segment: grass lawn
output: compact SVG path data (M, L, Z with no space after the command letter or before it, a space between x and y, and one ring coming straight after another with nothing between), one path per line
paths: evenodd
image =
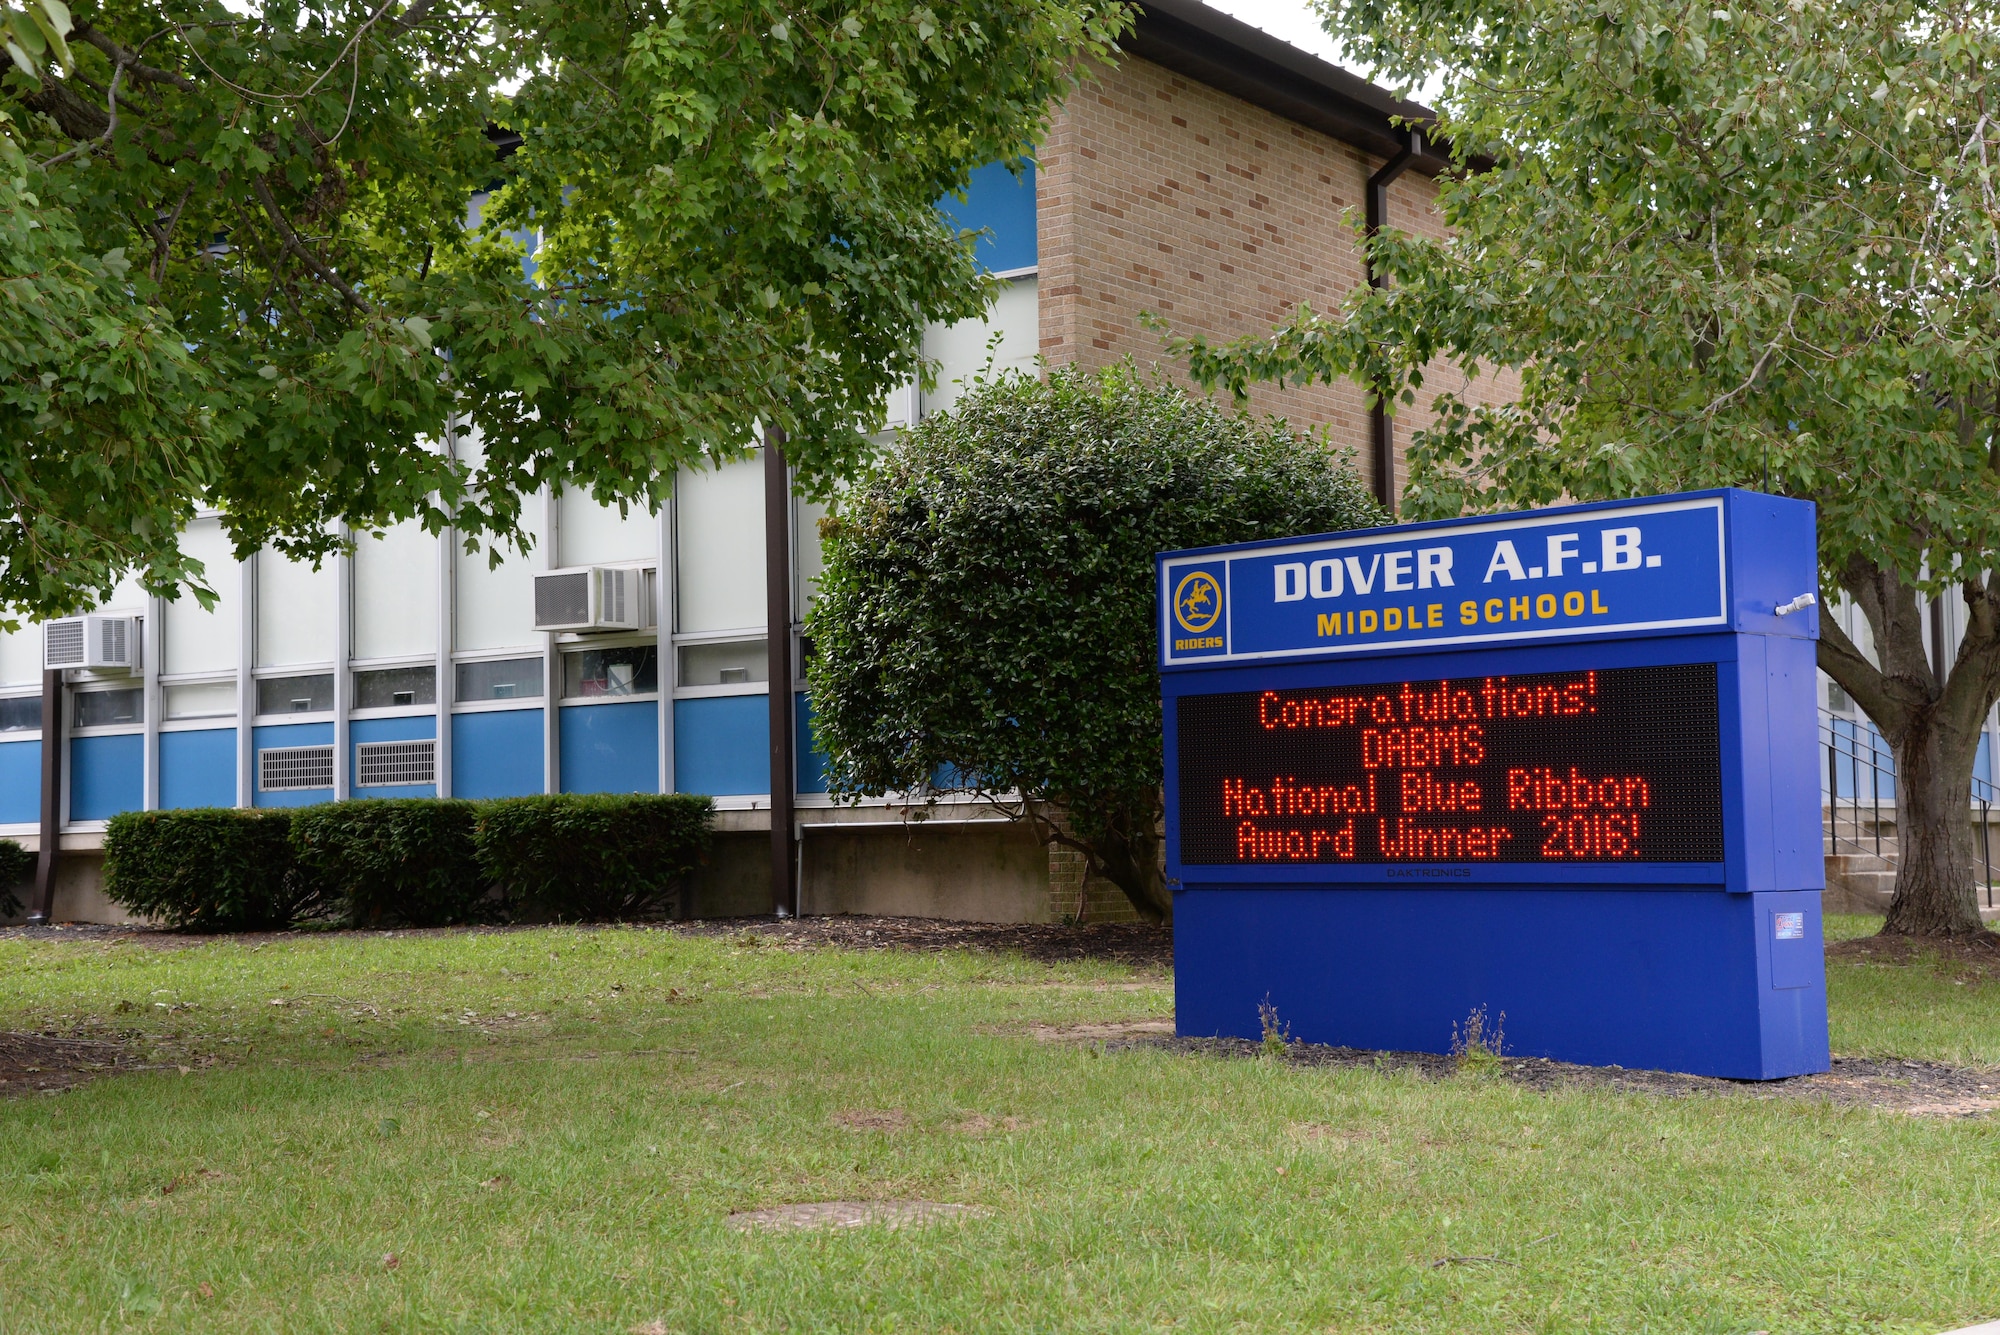
M1027 1028L1168 1017L1170 978L1105 963L1043 965L1008 956L805 949L659 931L555 929L469 935L313 935L168 948L132 940L0 941L0 999L12 1028L125 1033L157 1068L0 1103L0 1330L541 1331L1279 1331L1932 1332L2000 1315L2000 1121L1933 1119L1798 1100L1531 1090L1472 1073L1444 1080L1034 1039ZM1835 1051L2000 1064L2000 983L1936 966L1832 965ZM796 1201L916 1199L981 1206L986 1214L910 1228L743 1234L729 1214Z

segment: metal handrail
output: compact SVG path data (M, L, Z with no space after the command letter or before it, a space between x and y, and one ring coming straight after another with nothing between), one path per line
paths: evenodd
M1827 756L1828 840L1836 852L1843 840L1858 851L1869 852L1894 867L1897 855L1882 853L1882 798L1886 787L1892 807L1895 802L1895 757L1876 731L1862 720L1838 719L1823 708L1820 712L1820 737ZM1974 776L1970 783L1969 803L1978 809L1987 908L1994 907L1995 887L1991 832L1992 808L2000 798L2000 787ZM1842 835L1840 825L1841 777L1849 778L1848 812L1851 837ZM1864 778L1870 812L1868 835L1864 836L1861 823ZM1863 839L1872 839L1872 850Z

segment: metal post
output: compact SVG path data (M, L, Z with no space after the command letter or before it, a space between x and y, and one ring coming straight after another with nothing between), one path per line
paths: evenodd
M148 595L140 639L141 648L142 742L142 810L160 810L160 727L163 710L163 692L159 682L165 644L164 613L167 604L163 598Z
M353 589L354 563L344 548L334 555L336 620L333 639L334 651L333 699L334 713L334 800L345 800L352 797L351 744L352 674L350 668L353 639ZM343 523L340 534L343 542L352 540L352 533Z
M562 695L561 658L557 648L557 632L544 632L541 637L544 667L543 730L544 759L543 774L544 793L551 794L561 793L560 750L560 718L559 703ZM559 500L554 488L545 488L541 494L543 521L540 547L542 569L547 570L560 568Z
M435 696L434 791L438 798L452 797L452 708L455 698L455 677L452 654L455 634L455 575L456 529L448 525L439 531L436 567L437 591L435 614L436 627L434 649ZM447 460L455 459L454 421L448 415L441 443Z
M256 703L254 673L256 612L256 554L239 563L239 597L236 742L237 763L236 806L247 809L255 806L255 774L254 723Z
M42 742L39 845L34 886L34 906L27 920L30 924L47 924L52 916L59 853L64 737L62 711L64 691L62 670L44 670L41 717Z
M678 657L674 640L676 563L673 500L671 496L658 510L656 526L658 553L654 613L657 632L658 726L658 768L660 793L677 792L674 760L674 696L678 681Z
M782 429L767 425L764 438L765 548L767 596L767 649L770 749L769 755L771 884L773 912L798 913L793 840L795 781L793 749L794 711L791 651L792 609L790 537L791 496Z

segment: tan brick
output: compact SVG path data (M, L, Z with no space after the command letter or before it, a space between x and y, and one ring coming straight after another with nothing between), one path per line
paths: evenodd
M1128 57L1059 108L1039 156L1040 345L1048 364L1100 367L1125 359L1181 374L1158 334L1139 323L1142 311L1164 318L1176 332L1225 339L1268 333L1304 305L1332 312L1364 277L1354 229L1362 215L1366 180L1382 163L1336 140L1141 59ZM1324 426L1369 474L1368 411L1359 386L1344 384L1285 388L1255 386L1249 406L1305 425ZM1433 180L1408 172L1390 188L1389 225L1431 235L1442 234ZM1411 429L1425 422L1431 394L1466 384L1457 370L1438 364L1417 404L1398 414L1398 466ZM1483 398L1513 393L1510 377L1485 384ZM1210 256L1194 266L1165 259Z

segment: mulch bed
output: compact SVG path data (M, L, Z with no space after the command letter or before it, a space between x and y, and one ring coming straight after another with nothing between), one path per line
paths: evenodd
M40 1092L54 1093L102 1075L146 1068L125 1044L114 1041L80 1039L49 1034L0 1032L0 1097Z
M1934 1116L1971 1117L2000 1109L2000 1072L1956 1067L1936 1062L1835 1057L1828 1073L1771 1081L1744 1081L1656 1071L1574 1065L1540 1058L1504 1057L1487 1069L1493 1077L1532 1090L1597 1089L1670 1097L1710 1094L1769 1099L1800 1098ZM1293 1065L1412 1073L1423 1078L1442 1079L1459 1074L1458 1060L1442 1054L1373 1051L1294 1042L1283 1059ZM1238 1059L1263 1058L1263 1045L1246 1039L1136 1036L1104 1044L1107 1049L1144 1047Z
M747 932L795 948L834 946L851 949L897 949L930 952L964 949L1001 953L1017 952L1041 964L1095 960L1148 968L1168 969L1172 962L1172 929L1137 923L1080 924L988 924L917 918L851 916L780 918L766 916L622 925L701 936L736 936ZM140 925L67 924L0 928L0 938L91 941L124 940L170 950L222 941L255 942L349 934L346 928L311 928L302 931L193 935ZM393 933L399 936L428 936L537 930L532 924L491 927L400 928ZM600 925L604 931L620 929L614 925Z

